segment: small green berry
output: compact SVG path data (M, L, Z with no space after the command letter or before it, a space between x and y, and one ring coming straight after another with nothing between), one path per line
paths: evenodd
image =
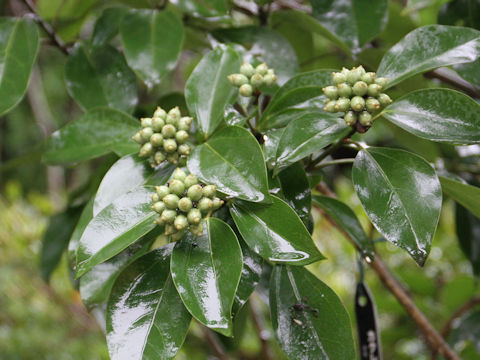
M375 79L376 74L373 72L368 72L363 75L362 74L361 80L368 84L368 85L373 83Z
M175 121L175 122L179 120L181 118L181 114L180 110L178 106L174 107L175 108L170 109L167 115L167 119L169 117ZM168 124L168 121L167 122Z
M141 118L141 120L140 120L142 128L152 127L152 118Z
M163 137L162 135L158 133L154 133L150 138L150 142L152 145L157 147L162 145L163 143Z
M151 127L146 127L139 132L142 138L145 142L150 140L150 138L153 134L153 129Z
M327 98L331 99L332 100L336 100L338 97L338 88L335 86L328 86L322 89Z
M347 98L343 98L343 97L336 100L335 106L335 110L338 112L344 112L349 110L350 108L350 100Z
M333 74L332 72L332 77L334 84L338 85L339 84L346 82L346 77L343 73L339 72L334 72Z
M266 75L268 71L268 67L267 67L266 63L261 63L255 68L255 72L260 75ZM253 78L253 75L252 76Z
M168 124L172 125L176 127L178 123L178 120L173 117L169 114L167 114L167 117L165 121L167 125Z
M371 113L378 111L381 107L380 102L375 98L374 98L371 97L366 100L366 109Z
M156 132L160 132L165 124L165 122L162 118L156 117L155 116L152 120L152 129Z
M155 194L150 195L150 197L153 203L154 201L154 203L160 201L160 196L159 198L158 194L154 193Z
M214 185L206 185L208 186L204 186L202 190L203 192L203 196L210 198L211 198L215 197L216 193L216 186Z
M248 77L242 74L232 74L227 77L231 84L235 86L239 87L244 84L247 84L249 80L248 81Z
M210 211L213 207L213 202L210 198L204 197L202 197L199 201L197 205L198 209L202 212L206 212Z
M345 121L348 126L351 126L355 124L357 120L357 117L356 113L352 111L349 111L345 114L344 119Z
M177 233L177 229L172 225L171 224L167 224L166 226L165 224L165 235L169 236L172 235L176 234Z
M193 201L197 201L200 200L203 194L203 192L202 187L198 184L197 184L189 187L187 193L188 197Z
M174 210L171 210L167 209L163 211L161 215L161 219L164 223L169 224L173 223L177 214L178 213Z
M352 90L353 94L358 96L362 96L366 94L368 89L368 84L362 81L358 81L353 85Z
M171 124L168 124L164 126L161 131L164 138L172 138L175 136L176 132L176 128Z
M185 178L184 183L187 188L189 188L194 185L198 184L198 181L194 174L190 174Z
M373 97L377 97L379 95L382 88L382 86L377 84L370 84L368 87L368 95Z
M136 134L132 136L132 139L139 144L144 144L145 142L142 137L140 133L141 132L137 132Z
M157 201L159 202L155 202L152 206L152 208L155 212L159 213L161 213L165 210L166 206L164 202L162 201Z
M200 223L201 219L202 219L202 215L199 209L194 208L190 210L187 215L187 219L190 224L196 224Z
M244 75L244 76L251 77L255 72L255 70L253 66L249 63L243 62L240 68L240 73Z
M182 197L179 201L178 204L178 208L183 212L187 213L192 209L193 205L193 204L190 198L186 197Z
M174 210L175 209L178 207L179 197L175 194L168 194L162 199L168 209Z
M160 186L156 186L155 189L157 194L160 199L163 199L166 195L170 194L170 190L168 186L162 185Z
M173 164L177 164L179 160L179 154L176 152L172 153L171 153L166 156L166 160L171 163Z
M174 152L177 148L177 144L175 140L173 139L165 139L163 143L163 147L166 152L170 153Z
M153 154L153 147L151 143L149 142L148 142L141 146L139 153L139 157L147 157Z
M351 99L350 103L351 109L358 112L363 110L365 106L365 101L363 97L359 96L355 96Z
M182 181L182 182L186 179L187 175L182 169L178 168L174 171L173 175L173 179Z
M375 83L383 87L385 87L387 85L388 81L388 79L383 77L379 77L375 79Z
M392 103L392 99L386 94L384 93L380 93L378 97L378 100L383 107L387 106Z
M359 65L356 69L361 75L362 77L366 72L363 66L361 65Z
M164 226L165 224L166 223L162 220L161 216L159 216L154 220L154 224L161 226Z
M239 91L240 95L244 97L248 97L252 96L253 90L252 86L249 84L245 84L241 86L240 85Z
M341 72L345 77L349 74L350 70L344 67L343 66Z
M189 139L189 135L186 131L182 130L177 131L177 132L175 136L177 143L182 144Z
M188 222L187 218L183 215L177 215L174 221L174 225L176 229L176 230L180 231L186 229L188 226Z
M322 109L328 112L332 113L336 112L335 108L336 102L335 100L330 100L332 101L328 101L324 108Z
M196 225L190 225L190 231L191 231L193 235L198 236L202 236L204 228L203 229L203 224L200 224Z
M177 125L178 130L182 131L186 131L188 132L190 128L191 121L189 121L190 117L183 117L179 119Z
M356 82L360 80L363 74L362 73L361 69L357 68L351 69L347 76L347 81L350 85L354 85Z
M265 85L270 86L277 82L277 76L274 74L269 74L267 73L264 77L264 81Z
M264 82L263 76L257 73L252 76L250 80L250 84L254 87L260 87Z
M359 118L359 123L364 126L371 126L372 124L372 115L366 111L364 111L360 113Z
M153 115L154 118L159 118L163 120L165 120L167 115L166 111L160 107L159 108L158 106Z
M191 150L189 145L187 144L182 144L180 145L179 145L177 150L178 152L178 154L188 156L190 154L190 150Z
M157 151L154 156L154 162L159 165L161 163L164 161L165 161L166 157L164 153L160 151Z
M351 86L346 83L342 83L337 85L338 89L338 95L341 97L350 97L352 93L352 89Z
M213 201L213 210L216 210L220 208L224 203L225 202L221 199L217 197L214 197L212 201Z
M185 187L184 183L180 180L174 179L172 179L169 184L169 188L171 192L171 193L175 194L182 197L185 191Z

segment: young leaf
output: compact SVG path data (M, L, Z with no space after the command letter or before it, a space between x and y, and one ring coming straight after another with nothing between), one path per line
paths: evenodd
M480 220L474 216L467 210L457 203L456 208L456 231L460 246L465 255L471 263L474 275L478 277L480 273Z
M378 76L389 78L386 88L390 87L416 74L440 67L445 66L475 61L480 55L480 32L470 28L439 25L428 25L414 30L408 34L399 42L395 45L384 55L377 71Z
M0 115L5 114L19 103L26 91L32 69L35 61L39 46L39 36L36 26L33 22L22 18L5 17L0 19L0 89Z
M242 253L237 239L232 229L225 223L219 219L210 217L205 221L203 236L196 237L189 232L175 245L171 259L171 270L173 281L183 302L191 314L204 325L226 336L232 336L232 326L231 311L242 270Z
M207 142L194 148L188 160L188 170L206 183L216 185L222 193L249 201L257 202L268 201L268 185L265 164L261 149L257 141L249 131L243 128L235 126L229 126L222 129Z
M113 37L114 38L118 33L120 24L123 18L128 11L128 7L110 7L105 9L97 20L92 34L91 43L93 47L101 47L107 45Z
M259 204L247 202L236 202L230 207L230 212L241 235L250 248L265 259L272 262L283 263L294 265L306 265L324 258L315 245L307 229L293 209L280 199L271 195L272 204Z
M138 100L137 93L137 83L135 74L128 66L122 54L112 47L108 46L89 49L84 45L78 44L68 58L65 68L65 74L67 89L74 99L86 110L102 106L109 107L130 113L136 105Z
M195 68L187 81L185 89L185 99L190 112L194 117L201 132L207 137L211 135L223 120L224 112L227 105L233 103L234 97L237 92L236 88L228 81L227 76L233 73L238 73L241 62L240 56L233 48L227 47L224 49L218 47L206 55Z
M129 359L133 360L154 359L173 359L184 341L191 320L191 316L184 306L173 284L170 272L170 255L174 244L170 244L153 251L139 258L131 264L120 274L113 287L107 308L107 342L111 360Z
M85 229L79 243L77 254L77 258L76 277L79 278L95 266L109 259L123 250L151 230L156 226L153 221L157 215L151 208L151 202L150 195L155 192L153 187L141 186L133 190L122 196L106 207L95 217L91 220Z
M142 9L140 10L131 10L124 16L120 26L120 32L125 51L125 56L127 61L130 66L146 84L150 87L160 83L161 78L175 67L177 61L182 47L183 39L183 23L178 19L177 15L168 10L157 11L157 10Z
M415 135L432 141L459 144L473 144L480 143L480 105L468 96L456 91L447 89L425 89L412 92L395 101L385 109L382 115L391 122Z
M335 222L341 229L345 231L348 235L355 243L361 251L363 256L369 256L373 261L374 255L373 247L372 243L365 233L358 219L353 211L347 205L340 201L330 197L315 195L314 194L313 199L314 204L321 208L331 220Z
M460 204L478 218L480 218L480 188L466 184L444 177L440 177L440 181L443 192L454 199L454 200Z
M350 129L346 124L344 120L338 116L321 112L304 114L293 121L288 125L283 133L278 145L275 173L286 167L316 152L347 135Z
M131 140L131 136L139 129L139 123L134 118L120 111L108 108L98 108L90 111L55 132L47 139L46 148L43 159L47 164L62 164L83 161L98 157L108 153L111 151L124 155L138 152L139 148L138 144Z
M420 266L423 266L428 255L439 218L442 202L442 194L439 180L432 166L420 157L402 150L385 148L368 148L358 153L353 166L352 177L355 190L368 216L379 232L390 242L408 252Z
M347 312L338 296L325 284L303 267L277 266L272 271L270 286L270 303L272 323L276 338L289 359L304 360L313 359L334 360L355 359L355 352L350 319Z
M388 20L388 0L370 0L366 2L359 2L351 0L343 1L334 1L312 0L312 5L313 17L324 27L334 35L329 38L337 38L354 50L354 51L366 44L384 30Z

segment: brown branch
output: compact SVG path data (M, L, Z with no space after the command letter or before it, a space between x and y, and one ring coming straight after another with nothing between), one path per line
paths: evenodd
M480 89L474 86L467 81L462 78L454 71L450 69L446 68L440 68L435 70L430 71L424 74L425 77L430 78L435 78L441 81L451 85L464 92L470 96L476 98L480 98Z
M275 360L268 342L269 336L268 330L266 330L264 325L256 299L252 297L249 302L249 304L254 324L258 334L258 336L261 342L262 352L262 359L267 360Z
M374 261L367 262L377 274L384 285L396 298L417 325L423 334L432 353L437 351L447 359L452 360L459 360L459 358L453 351L420 310L416 306L407 292L391 273L383 262L378 254L375 254ZM357 250L360 250L351 237L337 224L326 216L333 225L339 229ZM335 197L335 194L323 183L316 188L327 196Z
M223 346L219 341L215 333L211 330L203 325L201 325L201 328L205 339L213 351L216 357L221 360L228 360L228 358L226 354L226 352Z

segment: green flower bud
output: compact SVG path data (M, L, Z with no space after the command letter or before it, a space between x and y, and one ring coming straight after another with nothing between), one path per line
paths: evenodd
M216 210L220 208L224 203L225 202L221 199L217 197L214 197L212 201L213 201L213 210Z
M165 122L162 118L156 117L155 116L152 120L152 129L156 132L160 132L165 124Z
M169 154L166 157L167 161L173 164L177 164L179 160L179 154L176 152Z
M368 85L374 83L375 78L376 74L373 72L368 72L363 75L362 74L361 80L365 82Z
M172 235L176 234L177 233L177 229L172 225L171 224L167 224L166 226L165 224L165 235L169 236Z
M350 100L347 98L338 98L340 99L336 100L335 107L335 111L338 112L344 112L349 110L350 108Z
M380 93L378 97L378 100L383 107L387 106L392 103L392 99L386 94L384 93Z
M255 72L255 70L253 66L249 63L243 62L240 68L240 73L244 75L244 76L251 77Z
M249 84L245 84L241 86L240 85L239 91L240 95L244 97L248 97L252 96L253 90L252 86Z
M345 77L349 74L350 70L344 67L343 66L341 72Z
M362 96L366 94L368 90L368 84L362 81L359 81L355 83L352 88L353 94L358 96Z
M157 194L160 199L163 199L166 195L170 194L170 190L167 186L163 185L159 186L156 186L155 189Z
M361 111L364 109L365 105L365 101L363 97L359 96L354 96L351 100L350 104L352 109L355 111Z
M335 100L331 100L330 102L329 100L323 109L325 111L333 113L336 112L335 108L336 102Z
M190 174L185 178L184 183L187 188L189 188L194 185L198 184L198 181L194 174Z
M148 142L141 146L139 153L139 157L147 157L153 154L153 147L151 143L149 142Z
M161 131L164 138L172 138L174 137L176 133L176 129L173 125L169 124L168 124L164 126Z
M158 194L155 193L155 194L150 195L150 197L153 203L154 201L154 203L160 201L160 196L159 198Z
M267 75L274 75L274 69L269 69L268 68L266 76Z
M328 86L322 89L327 98L331 99L332 100L336 100L338 97L338 88L335 86Z
M174 225L177 230L180 231L186 229L188 226L188 222L187 218L183 215L177 215L174 221Z
M277 76L274 74L266 74L264 78L264 83L268 86L270 86L277 82Z
M187 131L182 130L178 130L175 136L177 143L182 144L186 141L187 141L189 137L189 133L188 135Z
M370 84L368 87L368 95L373 97L377 97L379 95L382 88L383 87L377 84Z
M193 205L193 204L190 198L186 197L182 197L179 201L178 204L178 208L183 212L187 213L192 209Z
M379 85L383 87L385 87L387 85L388 81L388 79L383 77L380 77L376 78L374 82Z
M158 106L153 115L154 118L159 118L163 120L165 120L167 115L166 111L160 107L159 108Z
M154 224L161 226L164 226L165 224L166 223L162 220L161 216L159 216L154 220Z
M203 192L202 187L198 184L197 184L189 187L187 193L188 197L193 201L197 201L200 200L203 194Z
M191 122L189 119L193 119L189 117L183 117L179 119L177 125L178 130L183 131L189 131Z
M352 93L352 89L351 86L346 83L342 83L338 85L337 84L338 90L338 95L341 97L350 97Z
M262 63L255 68L255 72L260 75L262 75L262 76L267 74L268 68L266 64L267 63ZM253 75L252 76L253 78Z
M183 229L182 231L178 231L177 233L171 235L171 240L173 241L177 241L179 240L184 236L185 232Z
M206 212L210 211L213 207L213 202L210 198L204 197L202 197L198 203L197 205L198 209L202 212Z
M371 113L372 113L380 109L381 107L380 102L376 99L371 97L366 100L366 109Z
M232 74L227 77L231 84L235 86L239 87L244 84L247 84L249 80L248 81L248 77L242 74Z
M155 161L154 156L150 156L148 159L148 161L149 165L153 168L155 168L157 165Z
M187 175L182 169L178 168L174 171L173 175L173 179L182 181L183 183L187 176Z
M211 198L215 197L216 193L216 186L214 185L206 185L208 186L204 186L202 190L203 192L203 196L210 198Z
M171 193L175 194L182 197L185 191L185 187L184 183L180 180L174 179L172 179L169 184L169 188L171 192Z
M157 201L159 202L155 202L153 206L152 204L152 208L155 212L159 213L161 213L165 210L166 206L164 202L162 201Z
M257 73L252 76L250 80L250 84L255 87L260 87L264 82L263 76Z
M203 224L199 224L197 225L190 225L190 230L193 235L198 236L202 236L204 228L203 229Z
M164 161L165 161L166 157L163 152L159 151L157 151L154 156L154 163L158 164L158 165Z
M178 154L188 156L190 154L190 150L191 150L189 145L187 144L182 144L178 146Z
M165 121L167 125L168 124L172 125L176 127L178 123L178 120L173 117L169 114L167 114L167 117Z
M360 68L355 68L351 70L350 71L347 76L347 82L352 85L353 85L358 81L360 80L363 74Z
M151 127L147 127L139 131L142 138L145 142L149 141L151 136L153 135L153 129Z
M154 133L150 138L150 142L152 145L157 147L162 145L163 143L163 137L162 135L158 133Z
M190 224L196 224L200 223L201 219L202 219L202 215L199 209L193 208L188 212L187 217L187 219Z
M177 148L177 144L175 140L173 139L165 139L163 143L163 147L166 152L170 153L175 152L175 151Z
M333 74L332 72L332 77L334 84L338 85L339 84L346 82L346 77L343 73L339 72L334 72Z
M171 210L167 209L163 211L161 215L161 219L164 223L169 224L173 223L177 214L178 213L174 210Z
M142 137L140 133L141 132L137 132L133 137L132 135L132 139L139 144L144 144L145 142Z
M152 125L152 118L141 118L141 120L140 120L142 128L144 128L151 127Z
M349 111L345 114L344 119L345 121L348 126L351 126L355 124L357 120L357 117L356 113L352 111Z
M360 65L355 69L360 72L361 76L363 76L366 72L363 66L361 65Z
M162 199L168 209L174 210L175 209L178 207L179 197L175 194L168 194Z
M359 118L359 123L364 126L371 126L372 124L372 115L366 111L364 111L360 113Z
M180 110L178 106L175 107L169 110L167 117L167 121L169 117L175 121L175 122L179 120L181 118L181 114ZM168 121L167 122L168 124Z

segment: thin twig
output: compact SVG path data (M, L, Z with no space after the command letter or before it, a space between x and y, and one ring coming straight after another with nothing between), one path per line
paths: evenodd
M307 171L313 170L318 163L319 163L329 155L331 154L344 144L345 140L349 138L355 133L355 129L352 129L345 137L341 139L331 146L315 159L310 162L306 168Z
M349 164L354 162L356 160L353 158L345 158L343 159L339 159L330 161L326 161L319 164L314 168L315 170L318 169L329 166L334 165L345 164Z
M219 341L217 337L213 331L206 327L202 325L201 324L201 328L205 339L213 351L215 355L215 356L221 360L228 360L228 358L226 354L226 352L223 346Z
M267 360L273 360L274 358L272 351L268 342L269 335L267 330L266 330L261 316L259 307L255 297L251 297L249 304L254 324L258 334L258 336L261 342L262 350L262 359Z
M430 71L424 74L425 77L430 78L435 78L440 80L451 85L464 92L472 97L476 98L480 98L480 89L474 86L467 81L462 78L454 71L450 69L446 68L440 68L435 70Z

